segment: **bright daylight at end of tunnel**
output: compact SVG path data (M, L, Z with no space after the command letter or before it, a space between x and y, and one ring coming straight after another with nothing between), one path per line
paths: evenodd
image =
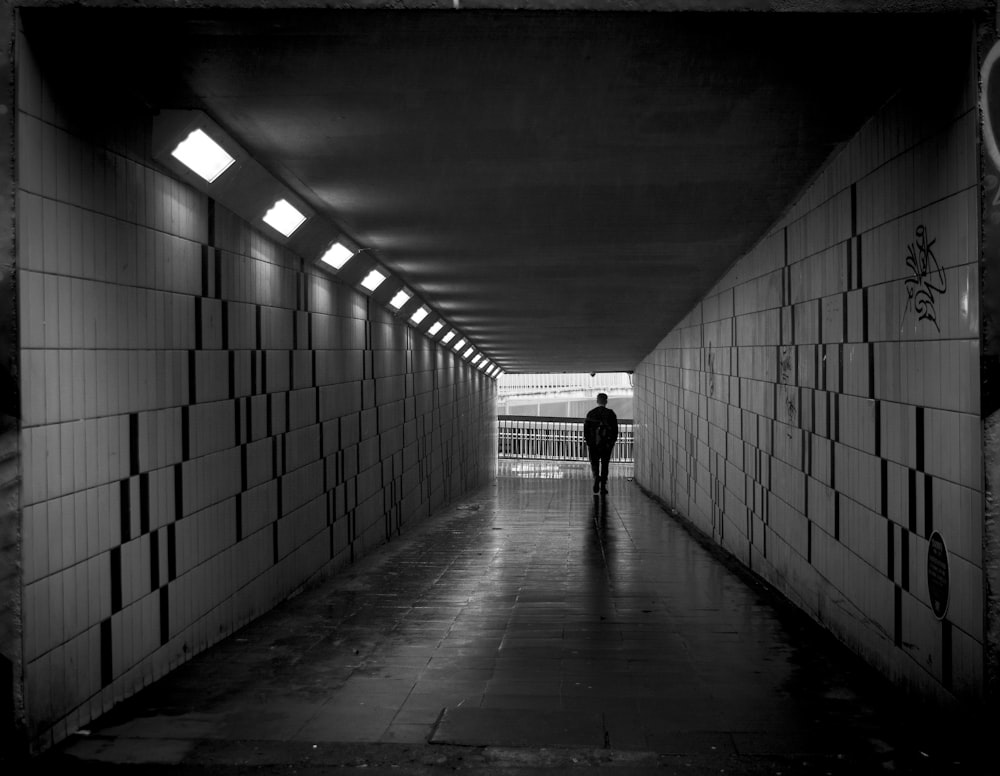
M294 773L655 774L994 774L1000 711L1000 14L997 0L635 0L626 4L586 0L0 0L0 150L0 489L0 771L191 776Z

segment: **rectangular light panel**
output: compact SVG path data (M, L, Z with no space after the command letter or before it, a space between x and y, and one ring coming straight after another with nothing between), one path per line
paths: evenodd
M478 363L482 358L482 354L477 354L476 357L470 362L474 365Z
M354 254L350 249L338 242L332 245L321 258L322 261L337 270L341 269Z
M397 310L404 306L409 301L410 295L406 292L400 289L393 297L390 301L390 305Z
M464 338L460 338L453 346L455 351L460 351L463 346L465 345L466 341Z
M367 276L362 280L361 285L370 291L375 291L378 287L386 278L384 274L377 270L371 270Z
M428 336L435 336L443 328L443 324L441 321L437 321L432 325L428 331Z
M475 350L475 348L470 346L465 352L464 352L462 357L467 359Z
M455 337L455 331L450 331L442 338L441 342L446 345L449 341Z
M209 183L213 182L234 163L235 159L207 134L201 129L195 129L172 151L171 155Z
M424 320L428 314L428 310L424 307L420 307L411 314L410 318L413 323L418 324Z
M306 220L306 216L299 211L285 199L279 199L264 215L263 220L287 238Z

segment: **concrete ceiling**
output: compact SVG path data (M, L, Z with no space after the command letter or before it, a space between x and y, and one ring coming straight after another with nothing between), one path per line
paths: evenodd
M383 262L508 372L599 372L631 370L687 312L722 273L772 225L828 158L898 88L904 76L970 34L952 14L821 14L460 10L110 10L58 8L23 9L25 29L49 70L73 84L78 97L98 105L128 93L155 108L202 108L268 168Z

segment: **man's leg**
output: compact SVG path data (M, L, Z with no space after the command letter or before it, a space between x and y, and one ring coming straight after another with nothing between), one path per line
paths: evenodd
M594 479L593 492L597 493L600 486L600 456L596 448L588 446L588 451L592 472Z
M607 484L610 456L610 452L601 455L600 460L600 490L603 494L607 492Z

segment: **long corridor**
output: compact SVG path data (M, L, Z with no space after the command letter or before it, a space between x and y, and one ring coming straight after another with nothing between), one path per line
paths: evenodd
M772 593L703 544L634 483L628 465L615 467L606 498L592 495L586 465L501 461L499 478L340 572L322 585L308 589L190 662L47 755L60 767L90 768L162 765L158 773L231 773L238 767L301 773L406 772L580 772L607 766L619 773L979 773L960 731L974 732L909 706L863 665Z

